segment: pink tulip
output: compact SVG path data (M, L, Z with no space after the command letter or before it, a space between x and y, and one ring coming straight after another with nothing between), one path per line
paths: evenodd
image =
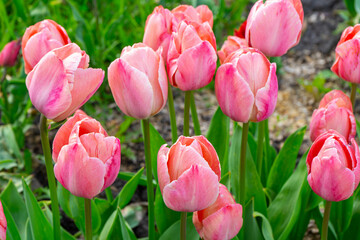
M274 111L276 105L278 88L276 72L276 64L269 61L259 50L251 48L241 48L227 57L225 61L218 69L215 80L215 90L216 96L223 113L235 121L245 123L249 121L257 122L267 119Z
M0 53L0 66L11 67L15 65L19 53L20 47L21 49L21 44L19 40L15 40L6 44Z
M347 81L354 83L360 83L360 60L359 62L360 54L360 24L358 24L353 27L349 27L344 30L336 48L336 60L331 69L331 70L341 78Z
M216 51L216 42L214 34L210 26L207 22L200 24L193 22L182 21L178 26L178 31L172 34L168 52L167 63L169 79L172 86L180 88L183 91L195 90L205 86L210 83L215 72L216 68L216 62L217 58Z
M335 130L346 138L350 142L351 139L355 137L356 133L356 123L352 108L352 105L349 97L340 90L333 90L325 95L320 104L319 109L315 110L312 116L312 119L310 123L310 135L311 141L315 141L315 139L323 133L331 129Z
M98 121L88 116L83 112L78 110L73 117L69 118L67 122L58 130L53 143L53 159L55 163L54 170L55 176L60 183L75 196L91 199L113 183L117 177L119 172L121 159L120 150L120 140L114 137L109 137Z
M197 231L202 239L207 240L226 240L231 239L237 235L241 228L243 223L242 212L242 206L236 203L232 195L224 185L220 184L219 190L219 194L217 200L210 206L205 209L193 213L193 222Z
M98 69L88 68L89 56L76 45L72 43L60 48L55 49L46 54L29 74L26 79L26 85L28 89L31 100L36 109L48 118L57 121L63 120L72 114L86 102L96 91L101 85L104 75L104 70Z
M3 209L3 207L1 201L0 202L0 240L5 240L6 238L7 223Z
M328 201L341 201L350 197L359 184L360 178L360 169L359 165L360 157L359 148L354 138L351 139L351 144L349 145L344 137L332 129L317 138L310 149L306 160L308 172L308 176L307 178L310 186L316 194Z
M64 28L52 20L44 20L39 22L34 25L27 28L22 39L22 51L25 64L25 73L28 74L35 66L39 62L43 56L51 50L61 47L71 42Z
M222 46L220 51L218 51L218 54L220 61L221 64L225 61L226 57L230 55L233 52L243 47L248 47L247 42L244 38L240 38L236 36L228 36L227 39Z
M157 166L159 186L166 206L176 211L187 212L191 212L204 209L215 202L219 192L219 181L221 176L219 159L214 148L208 140L204 136L187 137L181 136L177 141L170 149L163 145L158 152Z
M191 22L195 22L201 24L206 22L210 25L211 29L213 26L213 14L211 10L205 5L201 5L195 8L193 6L189 5L180 5L172 10L172 12L176 18L179 22L185 20Z
M303 20L304 15L302 5L300 0L267 0L264 4L263 0L258 0L252 8L247 19L246 32L246 37L249 46L256 48L263 52L267 56L272 57L284 55L290 48L298 44L300 40Z

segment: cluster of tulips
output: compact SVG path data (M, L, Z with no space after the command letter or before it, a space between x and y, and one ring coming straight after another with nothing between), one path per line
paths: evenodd
M259 122L257 168L261 176L264 135L268 128L267 120L274 111L277 100L278 85L276 73L276 64L269 61L270 57L282 56L300 41L303 19L303 8L300 0L259 0L254 4L246 21L225 42L220 51L216 52L216 40L212 30L213 14L206 5L195 7L182 5L170 11L159 6L147 17L143 41L123 49L119 58L113 61L108 68L108 82L115 101L124 114L142 120L145 146L148 204L149 239L155 239L154 200L153 176L150 155L149 118L163 109L168 100L171 123L173 145L169 149L165 144L157 152L157 179L164 202L168 208L181 212L181 239L185 239L186 213L193 212L193 223L202 239L231 239L238 234L243 224L242 208L245 204L245 163L249 122ZM89 68L89 56L70 40L64 28L51 20L44 20L26 29L21 45L27 78L26 84L32 104L42 114L40 124L41 138L45 158L50 191L53 216L54 239L60 239L60 221L55 179L74 195L85 198L86 238L91 240L91 199L104 190L109 191L108 187L114 182L119 172L121 159L120 140L108 135L100 123L79 109L98 90L104 79L103 69ZM356 132L356 123L353 111L355 99L356 84L360 82L360 25L346 29L336 49L336 61L332 69L340 78L353 83L351 99L338 89L326 94L314 112L310 126L310 133L313 144L307 156L308 181L313 191L327 201L322 234L326 236L331 201L341 201L350 197L360 182L360 158L359 147L354 139ZM221 174L219 158L214 147L204 136L189 136L189 118L193 91L208 85L213 79L217 66L217 55L221 64L215 75L215 92L221 111L231 119L242 124L242 133L238 204L226 186L220 184ZM185 92L183 135L178 138L171 86ZM21 46L19 41L14 41L5 46L0 55L0 66L13 66ZM66 121L57 132L50 152L48 134L49 120L56 122ZM6 218L0 210L0 239L6 239Z

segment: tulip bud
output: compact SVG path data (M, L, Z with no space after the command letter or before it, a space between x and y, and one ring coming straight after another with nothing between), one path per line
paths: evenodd
M214 148L208 140L204 136L187 137L181 136L177 141L170 149L163 145L158 152L157 162L158 180L161 192L166 206L176 211L187 212L199 211L209 206L215 202L219 192L219 181L221 176L219 159Z
M76 45L72 43L62 47L52 50L45 55L28 75L26 79L26 85L28 89L30 98L35 108L49 119L56 121L61 121L68 117L84 104L96 91L100 86L103 80L104 74L104 70L98 69L88 68L89 56Z
M218 54L220 61L221 65L225 60L227 56L228 56L233 52L243 47L248 47L247 42L244 38L240 38L236 36L228 36L226 41L224 43L219 52L218 50Z
M19 52L21 45L20 41L19 40L15 40L6 44L0 53L0 66L9 67L11 67L15 65Z
M193 22L182 21L178 26L178 31L172 34L168 52L167 62L169 79L172 86L180 88L183 91L195 90L205 86L210 83L215 72L216 68L216 62L217 58L216 51L216 42L214 34L210 26L207 22L200 24Z
M256 48L263 52L266 56L271 57L282 56L292 47L298 44L300 40L304 14L303 13L303 8L300 0L267 0L264 4L263 0L258 0L252 8L247 19L246 32L246 38L249 46Z
M1 201L0 202L0 240L6 240L6 233L7 227L7 223L3 209L3 207Z
M237 235L241 228L243 223L242 212L242 206L236 203L232 195L224 185L219 184L219 194L217 200L210 206L205 209L193 213L193 222L197 231L202 239L207 240L227 240L231 239Z
M120 57L111 63L108 69L108 78L110 87L115 101L121 110L127 115L139 119L145 119L158 113L166 104L168 91L168 85L164 62L161 56L161 49L155 52L153 49L141 43L131 46L125 47L122 52Z
M313 112L312 118L310 124L310 135L311 141L315 141L315 139L323 133L331 129L335 130L346 138L350 142L351 139L355 137L356 133L356 123L354 113L353 115L352 105L349 97L340 90L333 90L325 95L323 99L321 100L319 108Z
M221 109L225 115L229 116L232 120L245 123L249 121L257 122L267 119L274 111L276 105L278 88L276 72L276 64L269 61L259 50L251 48L242 48L232 53L218 69L215 80L215 93Z
M120 140L114 137L109 137L98 121L88 116L83 112L78 110L73 117L69 118L67 122L58 130L53 143L53 159L55 163L54 170L55 176L60 183L75 196L91 199L113 183L117 177L119 172L121 159L120 150Z
M350 197L359 184L360 178L360 172L359 161L360 159L359 148L354 138L351 139L351 144L349 145L344 137L332 129L317 138L311 147L308 154L306 162L308 171L308 175L307 179L312 190L319 196L328 201L341 201Z
M199 5L198 7L194 8L193 6L189 5L180 5L172 10L172 12L176 18L179 22L185 20L189 22L195 22L201 24L207 22L210 26L212 29L213 25L213 14L211 10L205 5Z
M331 69L338 76L346 81L359 84L360 82L360 60L359 62L360 54L360 24L358 24L353 27L349 27L344 30L335 50L336 54L336 59Z
M52 20L44 20L39 22L34 25L27 28L22 39L22 52L25 64L25 73L28 74L35 66L41 59L45 54L52 50L63 46L71 42L64 28Z

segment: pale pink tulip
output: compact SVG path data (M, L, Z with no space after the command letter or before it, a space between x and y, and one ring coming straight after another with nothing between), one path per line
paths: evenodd
M127 115L139 119L145 119L158 113L166 104L168 91L168 85L164 62L161 56L161 49L155 52L153 49L141 43L131 46L125 47L122 52L120 57L112 62L108 69L108 81L115 101L121 110Z
M178 31L172 34L168 52L167 63L169 79L172 86L177 87L183 91L195 90L205 86L211 82L216 69L216 62L217 58L216 51L216 42L214 34L210 26L207 22L200 24L193 22L182 21L178 26Z
M100 86L104 77L104 70L98 69L88 68L89 56L75 44L71 43L60 48L55 49L49 52L45 55L28 75L26 79L26 85L28 89L31 100L36 109L48 118L57 121L63 120L71 115L87 101L96 91Z
M55 163L54 170L55 176L60 183L75 196L77 196L91 199L113 183L117 177L119 172L121 159L120 150L120 140L114 137L109 137L98 121L88 116L83 112L78 110L73 117L69 118L67 122L58 130L53 143L53 159Z
M44 20L39 22L34 25L27 28L23 36L22 41L22 52L25 64L25 73L28 74L35 66L39 62L43 56L51 50L61 47L71 42L64 28L52 20Z
M336 60L331 69L333 72L346 81L359 84L360 82L360 60L359 62L360 54L360 24L358 24L353 27L349 27L344 30L336 48Z
M158 153L157 163L158 179L159 184L166 206L176 211L187 212L191 212L204 209L215 202L219 192L219 181L221 176L219 160L216 151L209 141L204 136L187 137L181 136L177 141L170 149L163 145L160 149Z
M215 80L215 90L216 96L223 113L230 117L232 120L245 123L249 121L257 122L267 119L274 111L276 105L278 88L276 72L276 64L269 61L259 50L251 48L241 48L227 57L225 61L218 69Z
M179 22L185 20L191 22L195 22L201 24L207 22L208 22L211 28L213 27L213 14L211 10L205 5L201 5L195 8L193 6L189 5L180 5L172 10L172 12Z
M246 37L249 46L256 48L263 52L268 57L282 56L292 47L298 44L300 40L304 14L303 13L303 8L300 0L268 0L264 2L263 0L258 0L252 8L247 19L246 32Z
M6 240L6 233L7 227L7 223L3 209L3 207L1 201L0 202L0 240Z
M193 213L193 222L197 231L202 239L207 240L227 240L231 239L237 235L241 228L243 223L242 212L242 206L236 203L232 195L224 185L220 184L219 189L219 194L217 200L210 206L205 209Z
M333 90L325 95L323 99L321 100L319 108L314 111L312 117L310 124L310 135L311 141L315 141L318 136L327 131L331 129L335 130L346 138L350 142L351 139L355 137L356 133L356 123L354 113L353 115L352 105L349 97L340 90Z
M225 61L226 57L230 55L233 52L243 47L248 47L247 42L244 38L242 38L235 36L228 36L226 41L224 43L220 50L219 52L218 50L218 54L220 61L221 64Z
M308 171L308 175L307 179L312 190L319 196L328 201L342 201L352 196L360 181L360 169L359 165L360 157L359 148L354 138L351 139L351 144L348 144L345 138L334 130L329 130L317 138L311 147L308 154L306 162Z
M6 44L0 53L0 66L9 67L14 66L16 62L21 46L21 44L19 40L15 40Z

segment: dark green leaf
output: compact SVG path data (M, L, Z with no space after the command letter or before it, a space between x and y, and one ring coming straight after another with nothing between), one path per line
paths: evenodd
M253 215L256 219L256 217L260 217L262 220L262 232L265 239L266 240L272 240L274 239L271 226L268 220L265 216L258 212L254 212Z
M243 208L243 226L238 235L237 235L240 240L245 240L249 239L254 240L262 240L263 238L262 236L256 220L253 214L254 212L254 199L250 199L250 201Z
M350 198L343 201L337 202L333 202L331 206L330 216L330 220L335 229L336 232L340 239L343 239L343 236L350 225L352 217L353 209L353 205L354 201L353 197L350 197Z
M163 144L166 144L166 142L162 137L158 131L154 128L152 124L150 124L150 141L151 157L152 169L155 180L157 183L157 158L158 152L160 148Z
M129 172L122 172L120 171L118 175L118 179L119 178L123 180L128 181L137 173ZM139 185L143 186L147 186L147 181L146 176L143 175L139 180ZM152 183L156 185L156 182L155 181Z
M168 239L175 240L180 240L180 220L179 220L172 225L160 236L159 240L170 240ZM199 236L196 230L192 221L192 216L188 216L190 217L187 217L186 228L186 240L199 240Z
M7 227L6 238L9 240L21 240L20 234L15 222L12 216L12 215L4 203L2 203L3 209L7 223Z

